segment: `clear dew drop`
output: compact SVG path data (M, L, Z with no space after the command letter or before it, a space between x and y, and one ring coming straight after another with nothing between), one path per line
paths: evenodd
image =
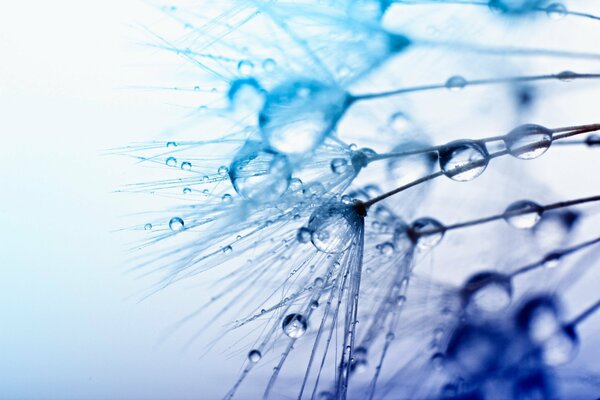
M591 134L587 136L585 140L585 144L589 147L593 147L600 146L600 135L596 134Z
M261 203L274 201L278 199L287 191L292 179L292 168L287 156L273 150L265 148L259 142L249 141L234 158L229 169L229 176L233 186L237 193L245 199Z
M331 161L330 165L332 172L339 175L343 174L348 171L349 167L348 160L343 158L336 158Z
M284 333L289 337L295 339L302 337L305 333L307 329L307 323L306 319L302 314L293 313L288 315L283 319L282 324L282 328Z
M192 166L192 164L190 162L186 161L181 163L181 169L184 170L188 171L191 170Z
M222 195L221 200L224 203L229 203L233 202L233 197L229 194L227 193Z
M439 244L445 234L443 225L438 221L432 218L424 217L416 220L411 224L407 232L407 233L410 238L416 245L416 246L422 250L427 250L432 248Z
M527 334L530 340L539 345L544 342L561 329L560 314L560 309L555 297L551 295L540 295L527 300L520 308L516 314L516 322L518 327Z
M478 142L470 140L459 140L447 144L439 150L439 162L442 172L451 179L462 182L469 181L481 175L485 170L489 161L489 155L484 146Z
M252 349L248 354L248 357L249 361L253 363L257 363L262 357L262 355L260 351L256 349Z
M317 287L322 287L324 285L324 281L323 278L319 277L316 277L314 281L314 285Z
M310 242L312 236L312 232L308 228L304 227L300 227L302 228L299 228L297 233L296 238L299 243L306 243Z
M222 251L224 254L228 254L232 252L233 250L232 246L231 245L227 245L222 248Z
M543 349L543 358L546 364L550 366L556 366L563 365L573 360L578 350L579 344L578 338L573 326L566 325L568 326L563 326L544 342Z
M263 60L262 65L263 70L264 70L267 72L273 72L275 69L277 65L275 60L271 58L266 58L268 59Z
M542 126L533 124L525 124L514 129L505 136L504 141L508 152L513 156L520 159L527 160L537 158L546 152L550 147L552 143L552 131Z
M254 65L251 61L247 60L242 60L238 62L237 68L239 73L243 76L248 76L252 74L254 69Z
M552 3L547 6L546 9L546 13L548 17L554 20L558 20L564 18L567 14L567 10L564 4L556 2L557 3Z
M385 243L378 244L376 247L380 254L387 257L391 256L394 254L395 250L393 243L389 242L383 242Z
M565 70L567 71L563 71L557 74L557 79L564 82L570 82L574 80L578 75L578 74L572 71Z
M172 141L166 143L166 147L169 148L176 147L177 145L177 143Z
M229 169L227 166L220 166L217 171L219 175L224 176L228 175Z
M171 167L175 167L177 164L177 159L174 157L168 157L165 162L166 165Z
M469 278L462 287L460 292L464 305L469 312L482 312L493 313L501 311L505 309L511 304L513 289L511 280L509 276L491 271L487 271L478 273Z
M169 226L170 230L175 232L184 230L184 222L182 218L178 217L172 217L169 222Z
M148 231L152 229L152 227L153 227L151 223L146 223L144 226L144 230Z
M312 232L311 236L311 240L314 246L319 250L326 253L340 253L349 248L357 236L364 223L363 218L359 215L354 207L337 202L333 202L324 205L315 210L311 216L308 223L308 229Z
M467 84L467 82L465 78L461 76L458 75L450 77L446 82L445 85L448 90L453 91L459 91L463 89Z
M185 194L190 194L192 192L191 188L187 187L186 187L182 189L184 195Z
M310 308L314 310L318 308L319 306L319 302L316 300L312 300L310 304Z
M504 218L507 223L518 229L529 229L533 227L538 223L542 216L543 208L535 202L527 200L520 200L522 201L517 201L508 206L504 213L505 214Z
M259 125L263 141L275 150L287 154L300 155L314 150L329 136L348 107L351 99L350 95L342 89L336 86L330 86L317 81L307 80L300 80L285 83L275 88L267 95L266 100L259 114Z

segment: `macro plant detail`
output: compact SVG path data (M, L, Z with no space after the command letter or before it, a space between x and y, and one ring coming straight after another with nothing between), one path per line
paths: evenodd
M600 123L597 112L600 58L593 41L600 37L600 18L594 12L594 1L562 3L539 0L396 0L192 1L158 6L162 23L145 32L161 56L182 60L169 79L184 83L162 87L184 103L185 114L170 130L168 140L134 144L113 150L165 176L125 186L123 192L147 193L167 204L162 211L137 215L141 241L135 260L137 272L160 277L150 294L186 281L210 285L197 299L197 310L176 323L170 334L189 326L192 331L186 351L198 351L207 357L220 351L240 366L222 386L222 398L375 399L505 399L586 398L600 395L600 371L595 366L600 301L597 292L600 233L597 228L600 197L597 172ZM595 290L577 288L595 280Z

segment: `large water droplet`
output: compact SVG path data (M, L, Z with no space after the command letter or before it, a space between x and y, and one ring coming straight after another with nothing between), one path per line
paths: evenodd
M476 312L480 311L493 313L505 309L511 303L513 290L510 277L499 273L486 271L475 274L465 282L460 292L465 306L467 310Z
M514 129L505 136L504 141L508 152L513 156L525 160L537 158L546 152L552 143L552 131L542 126L533 124L525 124Z
M304 335L307 329L307 323L306 319L302 314L293 313L286 316L283 320L282 324L282 328L284 332L288 337L296 339Z
M229 169L229 173L230 179L237 193L246 199L258 202L270 202L279 199L287 190L290 184L291 179L292 169L287 156L270 149L263 148L259 142L249 141L234 158Z
M478 142L470 140L459 140L447 144L439 150L439 162L442 172L448 177L456 181L469 181L481 175L488 165L489 159L489 155L484 146Z
M565 6L561 3L556 2L558 3L553 3L549 4L546 8L546 13L548 17L554 20L558 20L564 18L567 14L567 10Z
M182 218L178 217L172 217L169 222L169 226L170 230L175 232L178 231L182 231L184 228L184 222Z
M308 228L312 233L311 239L314 246L319 250L326 253L340 253L348 249L357 236L364 223L363 218L359 215L354 207L350 205L346 205L340 202L332 202L319 207L311 216L308 223Z
M529 337L534 343L539 344L547 340L556 332L560 330L560 309L555 297L551 295L540 295L526 301L521 307L516 315L517 326L521 329L526 332Z
M529 229L536 225L541 218L543 210L541 206L534 202L527 200L520 200L522 201L517 201L508 206L504 214L505 221L514 227L520 229Z
M543 358L546 364L550 366L556 366L566 364L574 358L578 350L579 344L578 337L573 326L568 325L562 327L552 335L549 339L544 342L543 349Z
M445 233L443 225L438 221L432 218L424 217L416 220L411 224L407 232L412 241L416 244L419 249L426 250L435 247L442 239Z
M247 60L241 60L238 64L237 68L238 68L239 73L244 76L249 76L247 75L253 74L252 73L254 69L254 65L251 61Z
M336 174L340 175L344 173L349 170L348 160L343 158L336 158L331 161L330 167L331 165L331 170Z
M264 104L265 96L264 90L254 78L241 78L233 81L227 94L230 104L236 109L249 114L258 112Z
M304 80L289 82L275 88L268 94L264 105L259 114L259 124L263 140L273 148L283 153L299 155L313 150L320 145L331 132L349 105L351 97L342 89L336 86L329 86L316 81Z

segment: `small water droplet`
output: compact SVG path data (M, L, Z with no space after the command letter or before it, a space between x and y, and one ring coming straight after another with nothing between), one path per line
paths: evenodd
M172 217L169 222L169 226L170 230L175 232L178 231L182 231L184 228L184 220L179 217Z
M222 202L227 203L231 203L233 200L232 196L230 194L226 193L221 198Z
M529 229L533 227L538 223L542 216L543 208L536 203L528 200L520 200L522 201L517 201L508 206L504 214L505 221L514 227L520 229Z
M424 250L430 249L439 244L444 235L444 226L438 221L432 218L426 217L417 219L413 222L407 232L412 241L421 249Z
M463 89L467 84L467 82L465 78L461 76L458 75L450 77L445 84L446 88L450 90L451 91L459 91Z
M439 150L439 162L442 172L451 179L462 182L469 181L481 175L485 170L489 161L489 155L483 144L470 140L459 140L447 144Z
M317 300L313 300L312 302L311 300L310 306L312 310L313 308L313 310L318 308L319 306L319 304Z
M248 359L253 363L257 363L262 357L262 355L260 351L256 349L252 349L248 354Z
M231 253L233 249L231 245L227 245L222 248L222 252L226 254Z
M312 231L312 235L311 239L314 246L319 250L326 253L341 253L350 247L364 223L363 218L359 215L354 207L340 203L333 202L322 206L315 210L311 216L308 223L308 228Z
M380 254L381 254L388 257L393 255L395 250L395 249L394 245L390 242L386 242L379 244L375 247L379 250Z
M168 142L167 141L166 146L167 148L176 147L177 145L177 143L172 141Z
M169 166L173 167L177 165L177 159L174 157L168 157L165 162L166 165Z
M345 173L348 169L348 162L346 159L342 158L336 158L332 160L330 165L332 172L339 175Z
M192 192L191 188L187 187L186 187L184 188L183 189L183 194L190 194Z
M146 223L144 226L144 230L148 231L152 229L152 227L153 227L151 223Z
M554 20L558 20L564 18L567 14L567 10L565 6L561 3L555 2L557 3L552 3L547 6L546 9L546 13L548 17Z
M254 65L251 61L247 60L241 60L238 64L237 68L239 73L244 76L248 76L252 74L254 69Z
M585 140L585 144L590 147L599 146L600 146L600 135L596 134L591 134L587 136Z
M262 68L267 72L272 72L274 71L276 67L276 63L274 59L270 58L268 58L264 60L262 64Z
M226 176L228 174L229 170L230 169L226 166L220 166L217 171L219 175L224 176Z
M305 227L301 227L298 231L296 237L298 242L303 243L307 243L311 240L312 234L312 233L309 229Z
M306 319L302 314L293 313L288 315L283 319L282 324L282 328L285 334L289 337L294 339L299 338L304 335L307 329L307 323Z
M187 170L187 171L191 170L192 166L192 164L190 162L186 161L181 163L181 169L183 170Z

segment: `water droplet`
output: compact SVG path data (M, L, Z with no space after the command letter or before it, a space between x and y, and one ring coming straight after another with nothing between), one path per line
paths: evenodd
M200 91L200 86L196 86L198 85L194 86L193 90L196 91Z
M467 84L467 82L465 78L461 76L458 75L450 77L445 84L446 88L450 90L451 91L459 91L463 89Z
M368 358L367 357L368 352L365 347L359 346L352 352L351 369L352 370L358 373L362 373L366 370Z
M231 245L227 245L222 248L222 252L226 254L232 253L233 249Z
M192 188L186 187L184 188L183 189L183 194L190 194L192 190L190 189Z
M177 165L177 161L175 157L168 157L165 162L166 165L169 166L173 167Z
M511 303L513 290L511 280L509 276L491 271L486 271L475 274L466 281L460 292L463 303L467 310L473 312L486 312L491 313L498 312L505 309Z
M590 135L586 137L585 142L586 145L590 147L599 146L600 146L600 135L596 134L590 134Z
M303 154L311 151L318 147L332 131L350 103L351 98L347 92L336 86L329 86L316 81L305 80L288 82L275 88L268 94L264 105L259 114L259 125L263 139L274 149L287 154Z
M436 353L431 356L431 362L433 366L435 369L439 370L443 369L444 365L444 354L439 352Z
M317 300L313 300L312 302L311 300L310 306L312 310L313 308L313 310L318 308L319 306L319 304Z
M412 223L407 232L407 233L410 238L420 249L425 250L430 249L439 244L445 234L444 227L440 222L432 218L424 217L416 220Z
M559 264L561 259L564 255L564 253L560 251L555 251L550 253L545 256L542 263L545 268L551 269L557 267Z
M144 230L148 231L152 229L152 227L153 227L151 223L146 223L144 226Z
M561 328L560 324L560 312L559 305L555 297L551 295L540 295L526 301L521 307L516 314L516 322L518 327L525 332L534 343L541 344L547 340Z
M234 188L239 195L246 199L258 202L270 202L279 199L287 190L291 182L292 168L287 156L272 150L264 148L259 142L249 141L234 158L229 169L229 176Z
M439 162L442 172L448 177L456 181L469 181L477 177L483 173L487 166L489 161L489 155L484 146L478 142L470 140L459 140L450 143L442 147L439 151Z
M567 10L565 6L561 3L555 2L557 3L552 3L547 6L546 9L546 13L548 17L554 20L558 20L564 18L567 14Z
M267 72L272 72L275 70L276 66L276 62L272 58L268 58L264 60L262 64L262 68Z
M317 287L319 287L323 286L324 282L324 280L320 277L316 277L314 281L314 285Z
M231 203L233 200L232 196L229 194L227 193L222 195L221 199L223 203Z
M186 161L181 163L181 169L183 170L187 170L187 171L191 170L192 166L192 164L190 162Z
M307 329L307 323L306 319L302 314L293 313L286 316L283 320L282 324L282 328L285 334L289 337L295 339L299 338L304 335Z
M404 133L407 129L411 127L412 124L410 118L402 112L396 112L390 116L388 122L388 126L393 130L398 133Z
M400 220L395 222L394 227L393 240L394 246L397 252L402 255L408 253L413 250L414 246L413 238L411 238L412 234L407 224Z
M298 242L303 243L308 243L311 239L312 233L309 229L305 227L301 227L298 231L296 237Z
M248 357L249 361L253 363L257 363L262 357L262 355L260 351L256 349L252 349L248 354Z
M395 250L395 249L394 245L390 242L386 242L379 244L375 247L379 250L380 254L381 254L388 257L393 255Z
M505 136L504 141L508 151L512 156L525 160L537 158L546 152L552 143L552 131L542 126L533 124L525 124L514 129Z
M349 248L357 236L364 223L363 218L359 215L354 207L340 203L333 202L319 207L311 216L308 223L308 227L312 232L311 240L314 246L319 250L326 253L340 253Z
M229 168L226 166L220 166L217 171L219 175L224 176L228 175L229 171Z
M342 158L336 158L331 161L330 166L332 171L336 174L340 175L348 171L348 162L346 159Z
M568 325L562 327L557 331L548 339L544 342L543 349L543 358L546 364L550 366L557 366L565 364L572 360L578 351L579 343L578 337L573 326Z
M541 206L534 202L527 200L520 200L522 201L517 201L508 206L504 213L504 217L505 221L514 227L520 229L529 229L536 225L542 217L543 209Z
M254 69L254 65L251 61L247 60L241 60L238 64L237 68L239 73L244 76L248 76L252 74Z
M177 145L177 143L172 141L168 142L167 141L166 146L167 148L176 147Z
M227 93L227 97L234 109L246 114L257 113L263 106L265 98L265 91L255 78L243 78L241 79L237 79L232 82Z
M182 231L184 228L184 220L179 217L172 217L169 222L169 226L170 230L175 232L178 231Z

